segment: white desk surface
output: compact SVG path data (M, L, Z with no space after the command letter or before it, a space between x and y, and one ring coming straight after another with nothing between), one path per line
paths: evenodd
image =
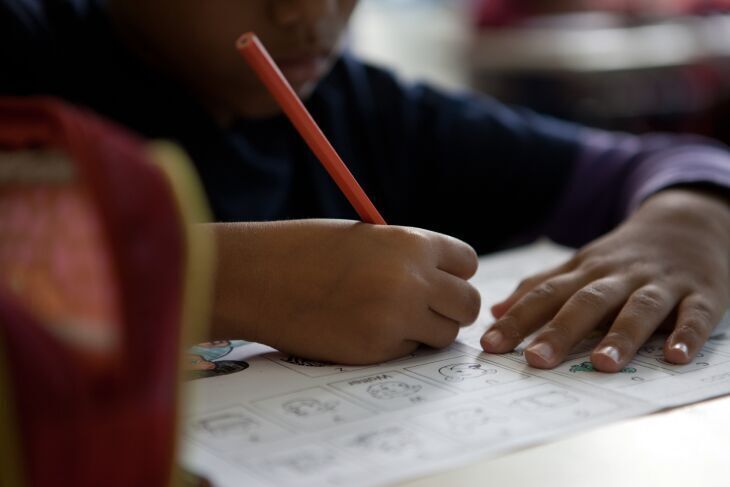
M730 440L730 396L706 402L609 425L555 442L526 449L492 460L399 485L403 487L470 486L481 485L517 487L534 486L586 487L649 486L671 487L676 486L730 487L730 453L728 447Z

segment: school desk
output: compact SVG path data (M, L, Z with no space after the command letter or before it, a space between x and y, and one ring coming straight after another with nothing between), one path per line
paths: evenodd
M468 486L513 487L539 486L582 487L656 486L667 487L727 487L730 483L728 448L730 441L730 396L609 425L555 442L533 447L492 460L476 463L466 467L410 482L399 484L400 487L464 487Z

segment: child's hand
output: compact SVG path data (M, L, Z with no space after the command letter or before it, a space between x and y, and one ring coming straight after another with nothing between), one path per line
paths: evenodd
M526 360L535 367L550 368L560 364L572 347L597 327L610 324L607 334L592 353L591 360L597 369L608 372L617 372L633 358L638 349L661 324L666 323L673 331L665 343L664 356L668 362L686 364L700 349L722 316L730 299L730 209L723 199L698 192L676 189L661 192L651 198L628 220L616 230L582 249L571 260L557 268L526 279L509 298L491 308L497 322L482 338L482 346L486 352L501 353L510 351L527 336L539 329L539 333L525 351Z
M351 364L375 363L410 353L421 343L440 348L453 342L461 325L473 322L480 311L479 292L465 280L475 273L478 263L474 249L456 239L424 230L392 226L376 226L346 221L305 220L273 223L220 224L208 225L217 236L219 257L214 313L213 338L242 338L267 344L285 352L313 359Z

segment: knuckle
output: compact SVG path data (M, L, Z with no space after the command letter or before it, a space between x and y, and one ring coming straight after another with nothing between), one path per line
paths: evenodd
M595 278L598 277L603 276L609 273L611 266L605 259L596 257L591 257L591 258L583 260L580 267L581 269L587 276Z
M583 262L590 258L592 254L592 249L596 242L597 241L592 242L577 249L574 253L571 260L575 261L579 266Z
M660 280L666 278L666 274L659 269L655 264L641 261L630 262L626 267L626 274L634 277L640 280Z
M481 295L477 289L473 286L469 285L467 289L467 298L465 308L466 322L469 323L476 321L481 310Z
M719 319L710 303L704 300L696 300L682 313L675 328L675 332L685 336L704 337L709 335Z
M397 238L400 244L409 250L422 252L428 250L432 247L432 242L430 237L426 233L414 228L402 227L398 227L396 231Z
M526 335L517 324L516 318L512 315L506 315L493 325L493 328L499 331L509 340L513 342L520 342L526 338Z
M724 290L723 294L727 294L728 281L724 273L709 273L707 274L703 274L695 277L696 287L698 289L708 290L710 293L714 290Z
M674 332L676 335L680 335L686 340L691 340L693 341L701 337L708 335L711 329L708 323L703 321L692 319L687 319L677 324Z
M662 293L652 288L643 288L636 292L631 298L633 306L637 306L643 309L652 310L661 310L666 305L666 298Z
M525 279L521 279L518 283L516 289L519 290L523 289L529 286L531 282L529 278L523 278Z
M714 317L715 313L715 309L708 300L704 299L697 299L692 302L692 304L688 307L688 311L694 316L696 320L701 320L706 322L710 322Z
M553 338L557 339L557 343L567 344L572 343L573 337L572 327L561 321L551 321L546 327L543 333Z
M519 281L517 288L518 289L534 288L536 286L541 282L539 278L536 276L530 276Z
M539 285L533 289L529 293L529 297L532 299L546 300L553 299L558 295L558 289L556 285L550 281L548 281Z
M582 307L588 307L592 309L599 309L605 307L608 303L607 290L598 285L589 285L577 292L574 297L576 304Z

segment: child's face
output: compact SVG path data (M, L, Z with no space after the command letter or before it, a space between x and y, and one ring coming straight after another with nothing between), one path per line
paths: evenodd
M274 102L235 50L235 41L243 32L252 31L257 33L297 92L304 97L309 95L318 81L326 74L337 52L339 41L358 0L109 0L110 13L129 43L147 60L163 67L179 78L200 97L204 103L223 119L239 116L268 116L278 111Z

